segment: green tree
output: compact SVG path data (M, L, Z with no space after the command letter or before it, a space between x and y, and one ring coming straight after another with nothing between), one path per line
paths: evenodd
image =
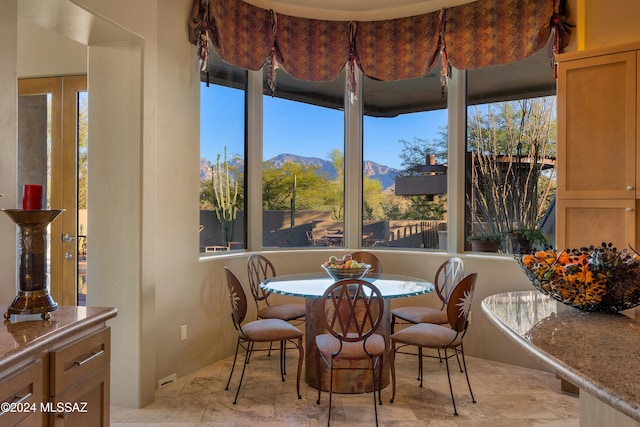
M87 98L81 98L78 107L78 184L78 209L87 209L87 172L88 150L88 113Z
M443 164L447 162L447 135L446 130L440 130L438 139L431 140L415 138L411 141L403 140L398 141L404 146L399 156L402 160L401 164L404 168L401 173L404 176L420 175L418 168L425 165L428 155L435 155L436 163ZM446 211L446 195L433 196L408 196L387 201L386 211L396 217L390 219L421 220L431 219L436 220L442 220ZM393 207L394 202L397 206Z
M434 155L436 159L436 163L443 164L447 162L448 156L448 138L446 129L440 129L438 139L428 140L415 137L412 141L402 140L398 141L404 146L399 156L402 161L401 166L403 165L402 176L419 175L418 167L426 165L427 155Z
M403 210L401 207L401 202L403 198L390 195L382 201L381 206L383 213L383 219L390 220L399 220L403 219Z
M324 204L323 190L327 187L327 178L320 174L318 166L307 166L292 162L286 162L279 168L268 162L263 163L263 210L287 210L291 207L290 203L293 195L294 181L296 186L296 209L315 209Z
M363 178L363 218L368 220L381 219L383 212L381 205L384 198L382 184L379 180L370 178L366 174Z
M328 155L329 159L332 163L337 175L335 179L331 180L330 185L326 186L325 197L325 203L331 210L333 219L342 221L344 212L344 155L340 150L334 149Z

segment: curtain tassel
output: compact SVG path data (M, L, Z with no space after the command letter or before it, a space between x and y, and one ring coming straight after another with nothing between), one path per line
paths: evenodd
M557 79L557 65L556 56L563 51L563 49L568 43L576 27L568 22L568 16L566 0L558 0L555 5L553 14L550 20L550 26L551 30L550 35L551 39L549 55L554 74L554 79Z
M451 74L450 65L448 61L448 57L446 49L445 33L446 25L446 9L442 8L440 14L440 44L441 68L441 74L440 78L441 84L442 97L445 97L447 92L448 86L448 81Z
M356 71L358 66L357 61L357 56L355 44L356 28L356 22L351 21L348 28L349 34L349 41L350 49L349 58L346 67L346 88L352 105L357 99L357 94Z
M271 91L271 95L274 95L276 87L276 71L280 68L280 64L282 61L282 56L279 50L277 40L277 15L274 10L270 10L271 16L271 29L274 42L269 55L266 60L267 74L267 83Z

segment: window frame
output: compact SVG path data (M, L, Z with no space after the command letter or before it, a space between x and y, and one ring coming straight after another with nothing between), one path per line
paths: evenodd
M464 191L465 187L466 108L466 71L452 69L448 87L447 112L449 164L447 172L448 200L447 225L447 251L451 253L463 253L465 248L464 235L465 213ZM263 70L248 70L245 94L245 214L246 249L235 251L267 251L271 249L262 247L262 193L263 123ZM353 103L345 92L344 103L345 137L344 155L345 163L345 181L344 248L362 248L362 198L363 132L362 73L357 70L356 98ZM428 252L433 250L417 248L385 248L379 250L419 250ZM220 256L227 252L206 254L208 256ZM282 250L287 248L276 248Z

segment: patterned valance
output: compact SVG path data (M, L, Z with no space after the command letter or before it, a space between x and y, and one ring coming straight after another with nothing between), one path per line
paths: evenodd
M264 65L268 67L270 79L275 78L275 69L282 68L294 78L304 80L325 81L334 79L347 64L351 73L356 66L368 77L385 81L424 77L437 62L438 55L442 56L444 74L448 73L449 65L461 69L471 69L520 61L540 50L553 38L551 56L559 53L569 42L573 27L568 23L565 0L481 0L431 13L398 19L362 22L316 20L283 15L248 4L241 0L194 0L190 24L190 41L197 46L202 69L207 72L209 47L213 48L224 61L245 69L258 70ZM354 82L352 75L347 84Z

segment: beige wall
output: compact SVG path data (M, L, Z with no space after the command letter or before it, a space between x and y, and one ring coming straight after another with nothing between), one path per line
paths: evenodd
M113 321L112 401L118 405L143 406L151 402L158 379L176 372L179 377L232 353L236 339L229 318L223 266L230 266L246 284L245 253L200 261L198 253L199 86L194 47L187 42L187 18L192 0L110 0L76 0L88 13L116 26L100 27L100 37L86 39L80 45L89 47L87 61L89 74L91 151L89 189L89 220L92 232L88 270L90 305L117 306L119 314ZM4 60L0 72L0 182L0 208L16 206L16 120L15 101L17 69L25 76L59 74L68 55L69 63L78 64L78 41L60 40L54 57L47 56L54 48L18 39L17 0L0 1L0 54ZM465 259L468 272L478 271L479 278L467 354L531 366L536 364L485 319L478 305L484 296L507 290L532 289L512 258L468 255ZM379 253L386 271L429 277L446 254L396 250ZM8 221L0 221L0 299L10 301L15 293L15 229ZM607 20L589 19L588 44L610 43L609 31L628 37L629 29L619 29L613 24L623 15L626 23L629 8L639 8L633 0L607 2ZM279 274L315 270L332 251L270 252ZM402 303L425 301L436 305L433 294ZM180 342L180 325L188 325L188 339ZM24 56L38 53L45 46L48 50L37 60ZM602 13L591 1L587 12ZM615 10L619 17L608 16Z
M18 18L18 62L17 67L18 79L54 76L87 74L87 47L75 41L35 24L27 19Z
M2 57L2 66L0 66L0 195L0 208L17 208L17 53L17 0L0 1L0 57ZM7 218L0 218L0 301L9 304L15 296L17 279L16 270L16 240L17 236L15 224Z
M640 3L636 0L594 1L590 0L582 0L586 3L585 12L585 45L586 49L590 49L638 41L640 34Z

